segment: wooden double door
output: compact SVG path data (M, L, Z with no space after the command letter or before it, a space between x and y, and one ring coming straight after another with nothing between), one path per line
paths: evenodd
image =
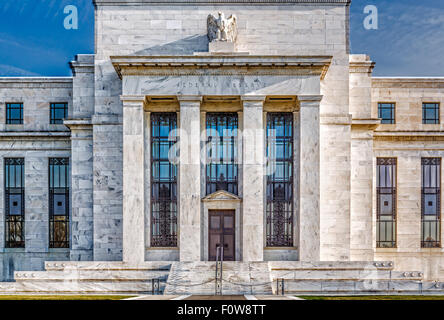
M224 246L224 261L235 261L235 210L209 210L209 233L208 237L209 241L209 261L216 261L217 247L220 246Z

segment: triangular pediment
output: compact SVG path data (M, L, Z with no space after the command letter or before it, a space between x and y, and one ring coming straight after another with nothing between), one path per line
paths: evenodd
M201 200L206 201L240 201L241 199L237 196L229 192L222 190L220 190L208 195Z

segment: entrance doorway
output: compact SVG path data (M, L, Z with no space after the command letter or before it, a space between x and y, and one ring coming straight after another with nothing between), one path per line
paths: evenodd
M235 261L235 210L209 210L209 261L215 261L216 259L217 247L221 244L224 248L224 261Z

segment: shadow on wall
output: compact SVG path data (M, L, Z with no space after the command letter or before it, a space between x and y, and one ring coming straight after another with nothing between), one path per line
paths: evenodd
M141 55L141 56L160 55L192 55L196 52L208 52L209 48L209 41L207 35L195 35L186 38L162 45L155 46L138 51L130 55L136 56Z

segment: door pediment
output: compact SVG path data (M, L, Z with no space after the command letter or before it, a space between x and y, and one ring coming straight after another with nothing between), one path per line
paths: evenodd
M242 200L239 197L229 192L223 190L219 190L203 198L202 201L206 202L219 201L230 201L239 202Z

